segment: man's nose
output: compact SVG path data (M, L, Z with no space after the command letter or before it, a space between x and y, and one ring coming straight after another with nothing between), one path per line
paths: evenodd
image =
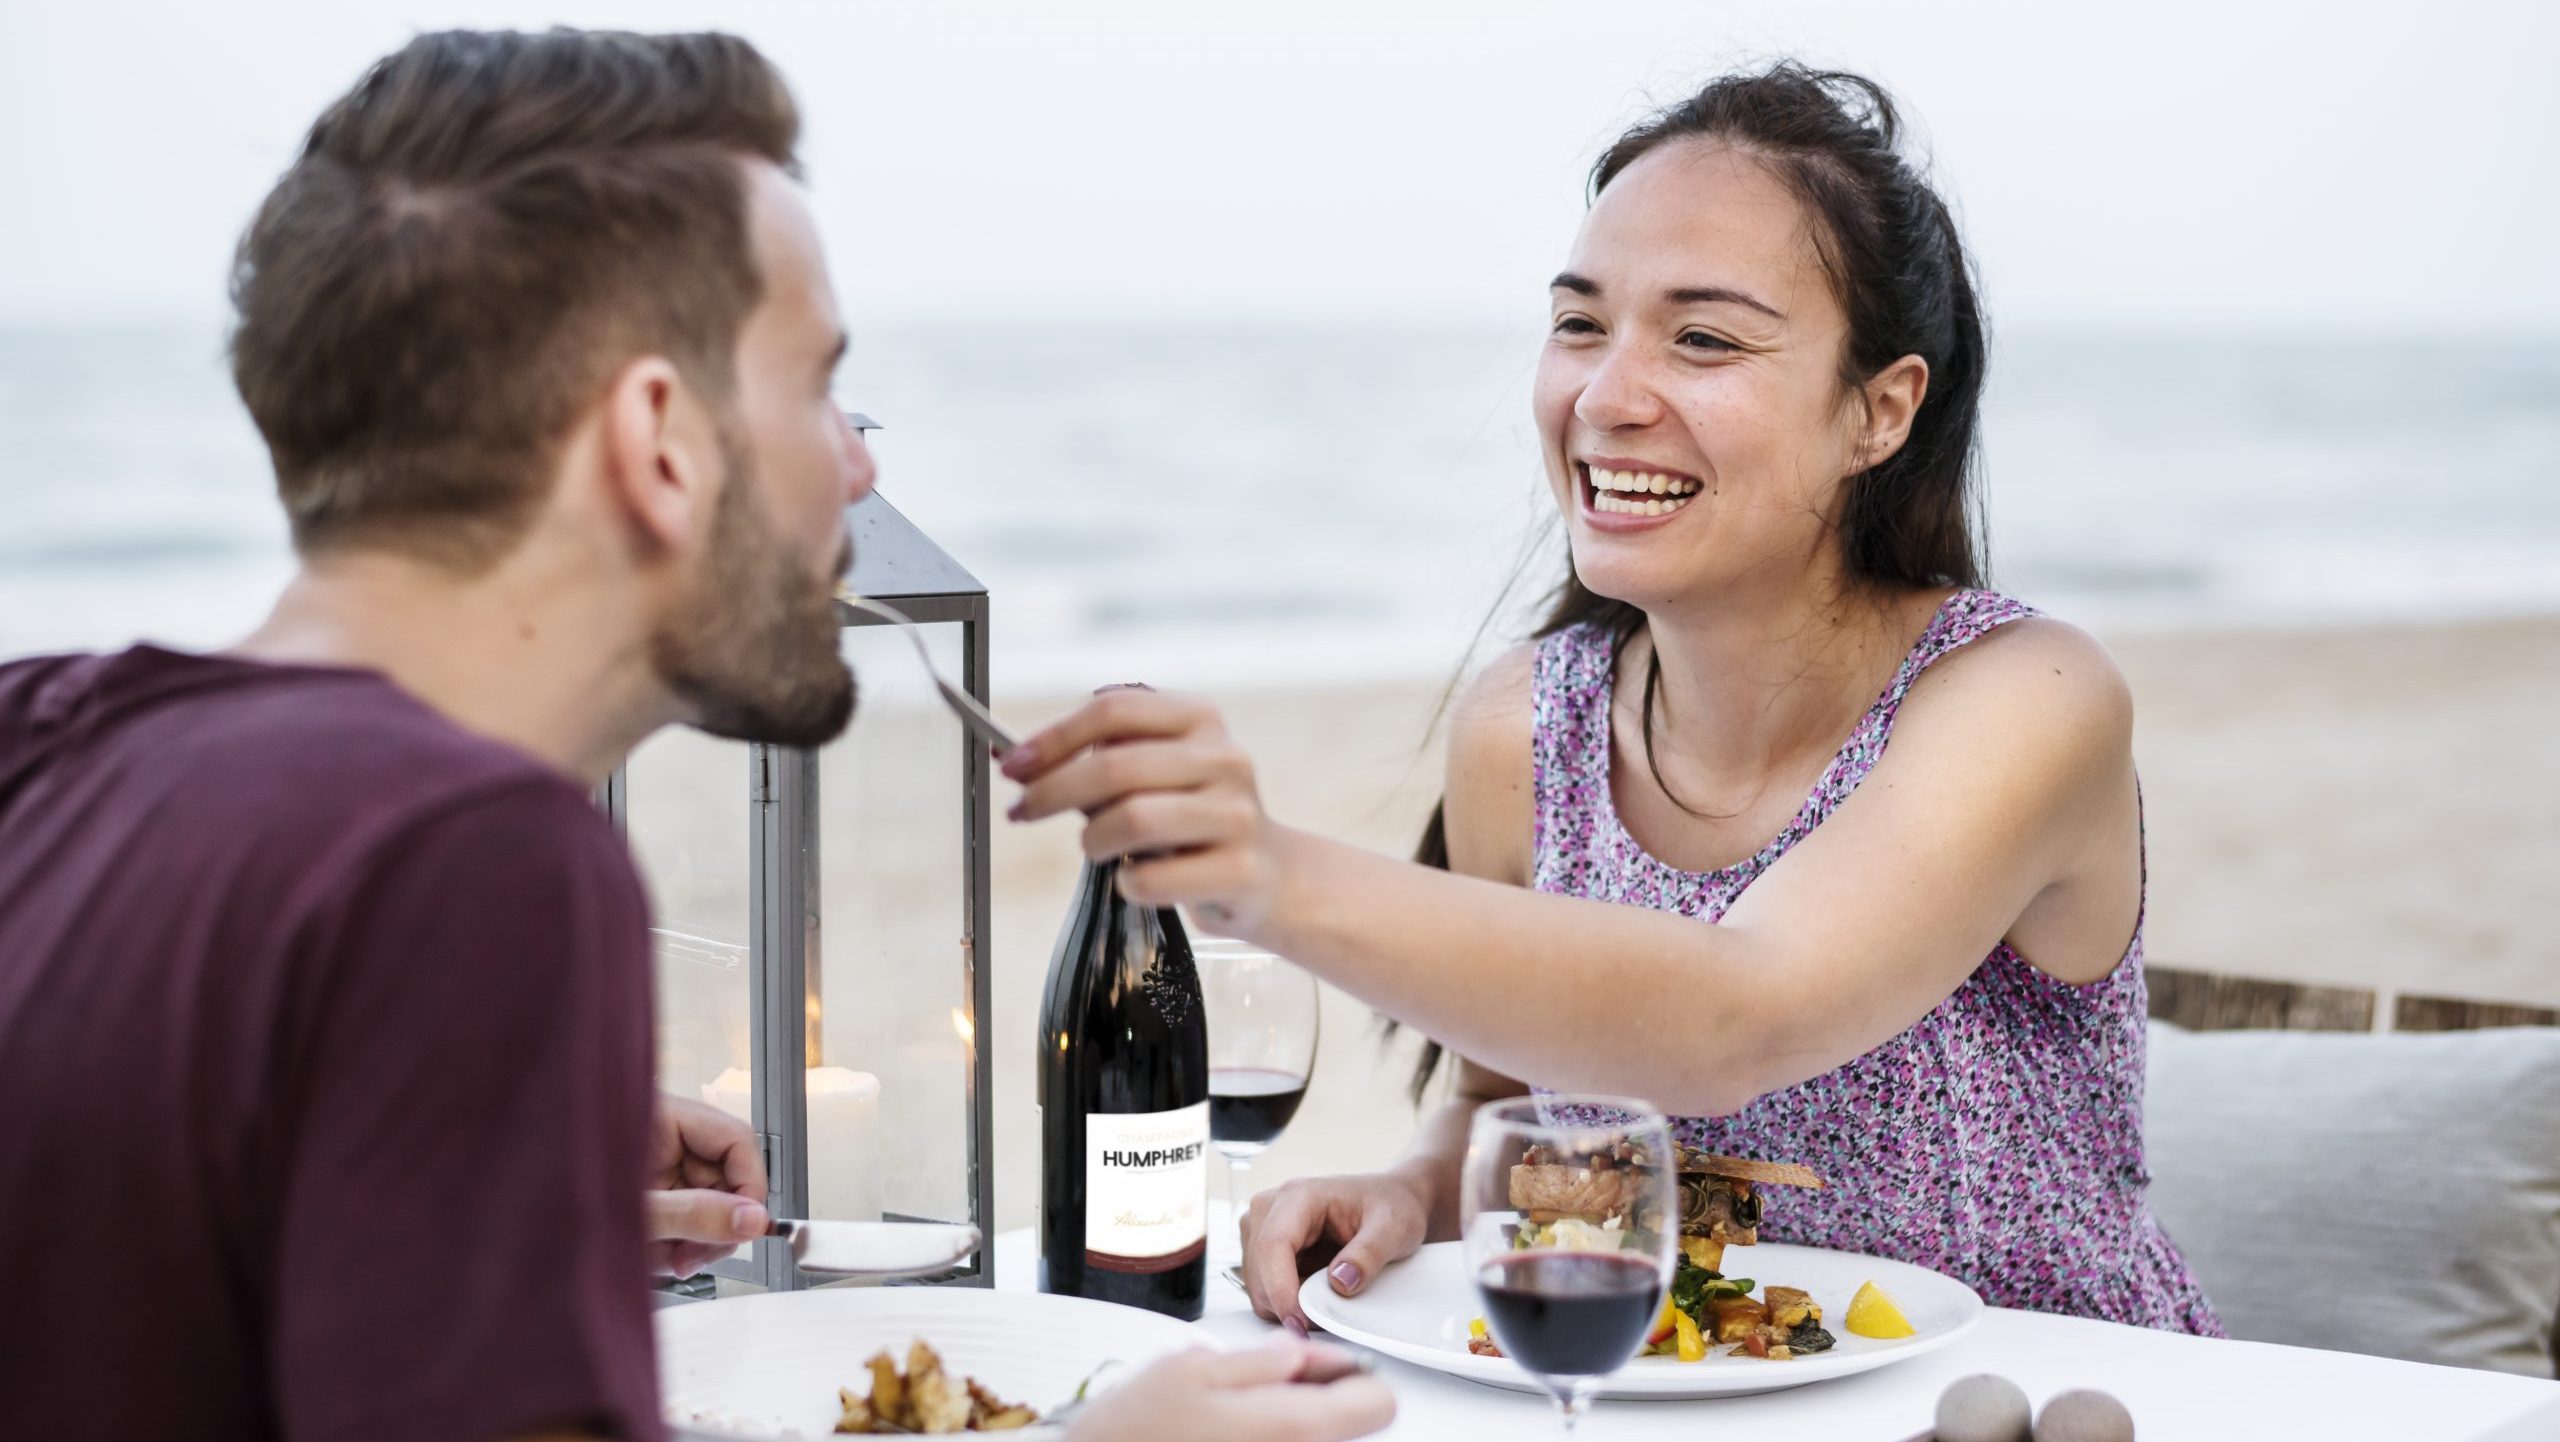
M856 430L850 432L847 450L845 505L858 502L873 492L876 486L877 468L862 431Z
M880 427L866 415L839 407L838 412L845 434L844 458L845 504L850 506L872 493L876 486L877 466L868 448L866 432Z

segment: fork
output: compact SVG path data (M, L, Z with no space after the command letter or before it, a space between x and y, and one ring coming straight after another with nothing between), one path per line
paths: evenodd
M934 664L917 623L898 608L840 587L834 597L840 604L875 615L898 626L914 648L921 664L946 704L968 729L990 744L999 760L1017 744L1016 739L975 697L946 679Z

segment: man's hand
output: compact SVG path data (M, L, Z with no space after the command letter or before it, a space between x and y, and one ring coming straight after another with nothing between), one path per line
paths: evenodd
M1072 1420L1069 1442L1337 1442L1379 1431L1394 1418L1394 1398L1384 1382L1360 1372L1347 1355L1330 1347L1286 1340L1254 1350L1230 1353L1196 1350L1161 1361L1104 1394Z
M653 1264L666 1275L687 1276L764 1233L770 1220L764 1204L768 1185L760 1144L746 1123L708 1104L662 1094L657 1117L655 1152L647 1200Z

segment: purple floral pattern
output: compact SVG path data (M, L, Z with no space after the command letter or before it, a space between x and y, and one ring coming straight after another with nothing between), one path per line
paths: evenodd
M1899 1258L1962 1278L1994 1304L2218 1336L2222 1327L2180 1254L2149 1213L2141 1126L2147 997L2139 926L2120 965L2096 984L2072 987L2035 968L2004 942L1934 1011L1880 1047L1824 1075L1760 1098L1733 1117L1674 1119L1681 1141L1721 1153L1805 1163L1826 1177L1823 1189L1767 1188L1764 1238ZM1538 890L1719 920L1745 888L1850 796L1886 748L1901 701L1921 671L1942 656L2033 610L1997 593L1969 589L1951 596L1817 783L1793 821L1753 858L1716 872L1684 872L1653 857L1624 828L1610 792L1612 661L1607 635L1585 625L1547 637L1536 654L1534 884Z

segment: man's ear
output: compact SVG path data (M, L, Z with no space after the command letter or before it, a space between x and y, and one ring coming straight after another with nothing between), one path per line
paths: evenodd
M643 555L683 553L704 543L717 501L718 440L705 409L691 393L675 365L663 356L649 355L633 359L612 377L604 394L601 445L605 488Z
M1896 454L1907 440L1914 417L1925 398L1929 377L1927 362L1917 355L1906 355L1885 366L1863 386L1865 425L1853 474L1879 466Z

